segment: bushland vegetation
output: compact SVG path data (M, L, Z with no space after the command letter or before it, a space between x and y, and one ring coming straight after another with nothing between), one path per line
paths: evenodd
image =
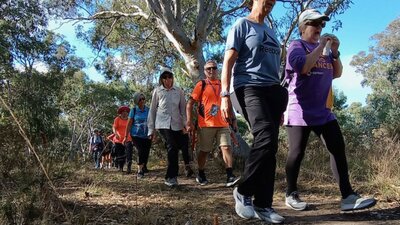
M134 79L121 79L120 66L110 57L103 58L105 63L96 65L107 79L103 82L92 82L82 70L86 66L84 60L75 56L75 49L61 36L46 29L48 22L45 6L38 1L7 1L1 9L0 32L0 155L0 224L59 224L63 223L78 224L96 223L75 202L63 197L66 193L62 188L68 186L70 192L77 191L90 197L108 190L102 183L115 184L126 180L119 175L110 176L87 169L90 158L87 151L90 133L95 127L109 132L118 106L132 104L132 95L137 91L144 92L148 100L156 83L153 68L139 67L132 71ZM400 146L399 142L400 92L400 35L400 19L396 19L381 33L375 35L376 45L354 57L352 63L364 77L364 85L371 87L372 92L368 97L366 106L359 103L346 104L346 95L339 90L335 90L334 110L342 127L347 146L347 153L351 179L359 191L373 195L385 202L400 202ZM312 137L304 160L300 180L315 185L334 182L329 166L329 155L317 139ZM167 65L173 63L177 83L189 94L194 82L182 69L186 63L168 52L164 59ZM133 224L140 215L142 224L161 223L148 215L160 209L152 204L147 205L136 204L138 214L128 216L126 223ZM179 193L185 193L185 189L177 193L166 191L173 197L158 200L169 201L167 209L190 207L186 214L194 213L188 199L182 199ZM278 179L284 179L283 172L287 149L286 131L282 128L278 158ZM151 170L164 169L165 155L161 143L155 143L151 154L152 160ZM232 207L223 201L228 197L214 196L205 207L216 204L221 208ZM251 138L246 123L240 118L240 135L250 144ZM115 191L139 193L137 189L117 186ZM214 216L196 220L197 224L210 224ZM151 192L160 192L166 190L149 182ZM119 210L124 210L124 200L114 203ZM237 169L239 174L243 160L237 160ZM179 223L167 216L159 214L165 216L167 223Z

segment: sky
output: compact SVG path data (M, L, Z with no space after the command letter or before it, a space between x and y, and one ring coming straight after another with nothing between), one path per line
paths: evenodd
M336 88L344 93L347 98L347 103L359 102L365 105L366 96L371 92L370 88L363 88L360 83L362 80L362 75L356 73L354 68L349 65L352 57L362 51L368 51L369 47L375 45L371 38L373 35L384 31L390 22L400 17L400 0L353 0L351 7L343 14L335 18L342 21L342 27L337 31L331 31L330 26L333 23L328 22L322 33L330 32L336 35L340 41L341 60L344 67L342 77L335 79L333 83ZM86 45L80 41L75 36L74 27L73 23L63 24L60 28L60 24L52 21L49 27L55 32L63 34L70 43L76 47L76 55L85 59L88 64L92 63L93 57L92 50ZM83 70L88 74L89 78L95 81L100 81L104 80L92 66ZM278 5L283 3L277 2ZM278 11L279 7L275 6Z

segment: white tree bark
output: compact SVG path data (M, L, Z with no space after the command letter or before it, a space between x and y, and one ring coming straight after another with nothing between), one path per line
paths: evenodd
M197 14L196 25L191 37L189 38L181 25L185 18L186 12L181 12L181 0L146 0L147 5L147 9L156 19L158 28L162 31L175 47L184 60L186 65L187 73L194 81L204 76L202 70L198 69L204 67L205 61L203 54L203 46L207 39L207 37L215 26L217 19L242 7L245 1L243 1L241 5L228 11L222 11L216 0L198 0L196 8ZM223 0L219 2L220 5L223 1Z

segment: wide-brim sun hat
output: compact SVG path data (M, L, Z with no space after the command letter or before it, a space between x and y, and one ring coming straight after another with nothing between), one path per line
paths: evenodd
M118 114L120 114L125 111L126 112L128 112L129 114L130 108L127 106L120 106L117 111Z
M307 9L301 13L299 17L298 23L301 24L307 21L313 20L317 20L328 21L331 19L329 17L325 15L320 13L318 10L314 9Z

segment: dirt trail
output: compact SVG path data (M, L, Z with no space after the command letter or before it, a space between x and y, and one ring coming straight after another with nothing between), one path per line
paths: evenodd
M182 175L178 178L180 186L173 188L166 187L163 183L165 168L161 166L151 168L151 172L144 179L136 180L136 176L122 174L114 169L98 170L87 168L77 171L71 179L59 183L58 189L63 196L64 205L70 210L74 216L72 220L74 224L180 224L204 225L209 224L248 224L266 224L258 220L245 220L238 217L234 211L234 201L232 197L232 188L224 188L225 176L222 169L210 163L206 175L211 184L204 186L197 185L194 178L187 178ZM400 224L400 203L398 199L393 201L380 199L374 208L352 213L341 213L339 209L339 196L330 194L336 188L334 184L326 185L319 185L315 184L309 193L303 193L302 198L311 204L309 210L300 212L288 209L284 204L284 197L283 193L284 187L283 179L278 178L276 184L276 191L273 208L286 218L285 224L338 224L342 225L359 224Z

